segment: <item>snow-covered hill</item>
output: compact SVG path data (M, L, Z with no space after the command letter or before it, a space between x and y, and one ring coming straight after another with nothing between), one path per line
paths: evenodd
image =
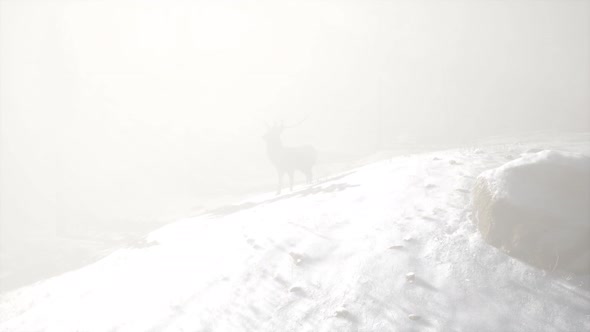
M180 220L150 234L142 246L119 250L91 265L2 295L0 301L0 331L368 331L590 331L590 290L588 277L544 272L506 255L483 241L472 221L471 194L475 179L482 171L496 167L532 149L551 149L588 153L588 135L578 136L540 143L500 144L422 154L400 156L368 165L318 184L279 196L263 195L195 217Z

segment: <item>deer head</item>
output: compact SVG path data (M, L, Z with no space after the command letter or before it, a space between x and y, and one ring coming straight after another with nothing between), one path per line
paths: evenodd
M275 122L275 124L271 126L267 124L267 131L262 137L267 143L268 144L275 144L282 145L281 143L281 139L280 137L285 128L282 124L276 124Z

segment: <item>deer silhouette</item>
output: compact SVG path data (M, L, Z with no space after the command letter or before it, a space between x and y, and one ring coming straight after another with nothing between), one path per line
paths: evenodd
M277 195L281 193L283 179L285 172L289 177L289 187L292 191L293 183L293 177L296 170L301 171L306 177L307 183L310 184L313 179L313 174L312 169L317 159L317 152L313 147L308 145L304 146L290 147L283 146L281 135L285 129L298 126L301 122L294 126L285 126L281 123L270 126L267 125L268 129L266 133L263 137L266 143L268 157L275 167L278 175L278 180Z

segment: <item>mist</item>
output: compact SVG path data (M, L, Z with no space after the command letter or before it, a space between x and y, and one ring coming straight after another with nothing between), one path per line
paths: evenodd
M23 1L0 0L0 222L3 250L26 242L36 234L83 234L87 228L118 230L148 225L195 213L217 201L251 193L275 190L276 172L268 159L262 136L270 123L299 124L283 134L284 145L312 144L318 151L318 177L326 176L376 152L407 146L464 146L492 136L515 135L532 132L581 132L590 130L590 1L351 1L141 1L137 0Z

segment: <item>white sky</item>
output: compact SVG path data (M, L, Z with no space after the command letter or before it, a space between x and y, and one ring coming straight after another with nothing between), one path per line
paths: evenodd
M265 156L263 142L264 121L284 120L292 123L309 114L307 122L284 137L289 144L313 143L320 151L358 156L405 141L468 143L482 137L536 130L590 130L590 1L545 0L523 1L301 1L195 1L95 0L64 1L0 0L1 221L40 221L46 217L103 219L135 215L128 211L146 211L176 197L216 196L274 181L274 173Z

